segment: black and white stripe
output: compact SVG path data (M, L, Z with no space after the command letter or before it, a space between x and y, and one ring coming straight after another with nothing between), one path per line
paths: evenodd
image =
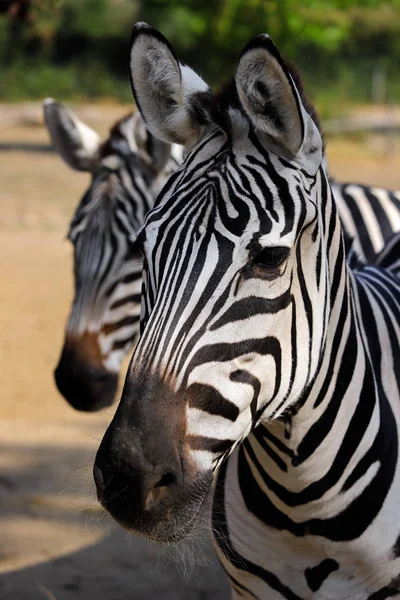
M67 163L75 169L91 171L92 183L77 208L70 226L69 238L74 245L75 294L74 303L65 332L78 338L88 333L96 338L103 366L108 370L118 373L123 358L134 346L138 330L138 317L140 313L141 257L132 243L159 190L181 161L181 153L177 145L173 149L173 154L169 159L168 146L151 136L138 116L122 119L113 127L109 138L102 145L97 135L84 124L70 110L48 99L45 104L46 121L55 147ZM385 241L396 231L400 230L400 193L383 189L331 181L343 226L359 258L364 261L372 258L372 254L380 251Z
M396 233L400 231L400 192L390 190L380 187L354 183L344 183L331 179L330 181L343 228L347 236L353 243L353 249L362 261L366 263L372 262L377 254L381 251L387 241Z
M171 146L155 139L147 130L139 115L129 115L114 125L108 138L102 143L95 132L82 123L69 109L49 99L45 103L45 119L55 148L69 165L76 169L89 171L92 176L91 184L77 207L69 229L68 237L74 247L75 296L66 328L66 337L81 340L82 347L88 334L97 346L101 365L108 371L118 373L124 356L134 345L139 327L142 258L135 244L137 230L142 226L145 216L170 173L174 171L181 160L180 149L175 147L171 155Z
M165 452L176 447L181 470L168 472L146 498L148 535L175 539L192 524L205 496L204 477L221 464L214 496L213 531L220 559L232 582L233 598L306 599L374 599L400 596L400 470L399 451L400 395L400 283L398 275L400 235L369 266L352 271L347 264L341 225L323 162L322 138L284 62L268 36L257 36L242 52L233 84L214 95L190 68L179 63L164 36L141 23L133 32L131 62L134 96L149 128L160 138L184 144L188 152L183 165L171 177L147 218L138 238L145 260L142 334L130 366L124 392L115 420L107 433L109 457L102 458L120 469L143 450L148 460L154 448L146 423L164 419ZM122 459L115 438L126 423L132 423L141 443ZM125 524L145 523L143 513L129 519L123 497L104 505ZM113 473L113 499L128 479ZM192 487L196 481L203 481L194 504ZM172 494L180 484L179 503ZM181 505L186 492L188 499L185 511Z

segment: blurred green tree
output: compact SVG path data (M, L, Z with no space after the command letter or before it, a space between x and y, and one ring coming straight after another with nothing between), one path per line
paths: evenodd
M144 20L162 31L172 42L180 57L194 67L212 86L232 75L239 52L251 37L261 32L268 32L286 56L300 65L309 89L321 99L339 95L358 100L369 100L372 72L378 67L388 73L390 95L394 101L400 96L400 0L219 0L0 0L0 97L36 97L50 92L49 85L65 96L91 97L99 95L113 95L123 99L130 97L127 73L130 30L136 20Z

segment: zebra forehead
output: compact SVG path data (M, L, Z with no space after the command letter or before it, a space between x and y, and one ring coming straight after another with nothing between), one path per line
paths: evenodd
M232 165L221 167L221 161L214 153L206 171L200 175L193 169L193 180L190 186L185 185L180 188L179 184L162 198L157 205L147 213L144 224L137 234L140 242L144 243L151 238L164 238L165 230L161 225L167 226L169 232L182 230L182 219L190 215L190 221L185 221L190 229L200 234L210 232L222 222L235 236L246 234L246 238L256 235L257 239L263 235L267 235L275 228L280 231L282 224L282 204L281 191L275 186L268 186L265 176L261 184L249 171L244 170L240 177L241 163L237 162L233 153L225 152L224 161L230 161ZM291 221L295 221L295 215L299 212L295 201L291 204L285 203L285 217L291 216ZM224 226L224 236L228 231Z

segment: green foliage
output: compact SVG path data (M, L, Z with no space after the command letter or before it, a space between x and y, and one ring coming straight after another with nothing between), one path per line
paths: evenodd
M299 65L311 96L318 99L324 113L329 114L351 101L366 101L370 100L372 72L378 67L388 73L390 99L394 101L400 98L400 17L400 0L132 0L31 0L28 18L21 23L6 15L0 17L0 97L14 99L29 97L38 98L48 94L63 98L109 96L130 100L128 73L128 51L131 26L137 20L144 20L162 31L171 41L181 58L196 69L212 85L218 85L232 74L240 51L249 39L260 32L268 32L285 55ZM341 98L339 103L331 100Z
M137 3L131 0L31 0L27 21L19 22L6 15L0 17L0 98L14 100L26 98L38 99L48 95L64 98L94 98L100 96L116 97L120 100L131 101L127 60L131 27L137 16Z
M89 65L81 66L74 63L60 68L52 64L40 63L28 66L25 62L15 63L14 65L5 71L0 71L0 99L10 101L19 101L27 99L41 100L46 97L54 97L58 99L79 101L88 100L96 100L100 98L113 99L128 103L132 103L132 96L128 78L121 78L113 77L107 69L100 62L93 62Z
M385 1L379 0L261 0L188 0L184 3L179 0L146 0L141 3L139 17L164 32L171 41L182 59L195 68L213 85L217 85L232 73L240 51L250 38L261 32L268 32L285 55L299 66L312 96L317 98L326 113L335 112L339 106L328 102L329 98L339 97L345 102L370 100L372 71L378 66L385 68L390 79L395 81L390 87L393 100L400 98L399 72L400 68L400 0Z

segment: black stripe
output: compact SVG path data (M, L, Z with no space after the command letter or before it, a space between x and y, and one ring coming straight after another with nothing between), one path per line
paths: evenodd
M213 510L212 515L212 524L213 534L218 545L227 560L237 569L248 573L262 580L272 589L279 593L287 600L302 600L302 598L293 592L290 588L283 584L275 574L246 559L237 552L232 543L227 524L225 509L225 483L227 462L225 461L220 468L214 494Z
M239 410L237 406L212 387L204 384L194 383L187 389L187 401L190 407L196 408L204 411L210 414L218 415L231 421L235 422L239 415Z

